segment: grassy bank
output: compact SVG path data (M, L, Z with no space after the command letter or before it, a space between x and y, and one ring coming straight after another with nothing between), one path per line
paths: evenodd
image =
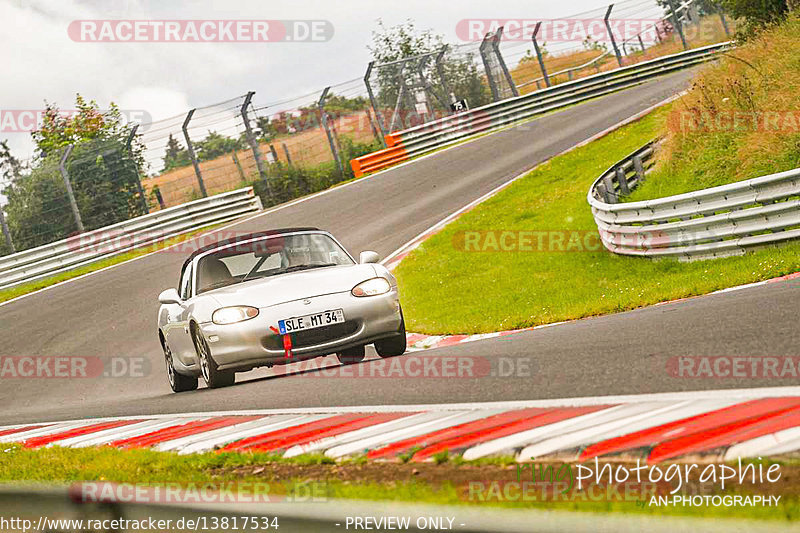
M409 255L397 269L409 331L435 334L479 333L518 328L627 310L663 301L707 293L720 289L800 271L800 248L798 244L715 261L680 263L674 260L653 261L614 255L604 250L594 236L597 230L585 197L593 180L611 165L659 134L672 108L666 107L601 139L545 163L509 187L456 220ZM503 243L503 232L511 233Z
M268 495L271 502L293 497L297 501L321 501L329 499L351 499L517 508L540 508L579 511L689 515L791 521L800 518L797 484L800 466L794 462L781 463L782 476L779 483L768 486L743 485L721 492L712 489L713 494L741 494L782 495L777 507L653 507L643 504L652 487L632 486L626 491L618 487L607 492L599 485L590 491L578 491L575 485L570 489L549 481L543 482L525 498L510 490L504 497L502 489L506 484L525 481L510 458L498 458L473 464L451 459L441 463L376 463L357 458L338 463L319 455L301 456L291 459L265 453L211 453L188 455L142 450L118 450L110 447L73 449L61 448L26 449L18 445L5 445L0 470L0 483L30 483L65 484L96 481L148 485L175 484L186 487L224 488L235 482L243 493L258 487L260 496Z
M800 167L800 34L800 16L794 16L784 23L764 32L758 37L727 53L718 65L705 69L696 79L691 91L675 103L669 118L658 129L657 134L666 138L658 157L659 165L646 182L627 199L631 201L656 198L716 186Z

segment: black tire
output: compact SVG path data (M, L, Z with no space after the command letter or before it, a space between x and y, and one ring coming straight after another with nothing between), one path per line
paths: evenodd
M201 370L201 374L208 387L212 389L230 386L235 383L235 372L219 370L217 364L214 360L207 342L196 326L192 329L192 337L196 349Z
M376 351L380 357L385 358L394 357L402 355L406 352L407 346L406 332L403 314L401 308L401 323L397 334L391 337L379 340L374 343Z
M366 352L364 345L344 350L336 354L338 359L341 364L346 365L358 363L362 361L365 357Z
M198 381L197 377L184 375L177 372L174 367L174 363L170 349L162 337L161 343L165 358L168 381L174 393L196 390L198 387Z

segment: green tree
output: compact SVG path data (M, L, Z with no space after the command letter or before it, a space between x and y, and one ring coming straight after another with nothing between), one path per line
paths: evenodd
M138 139L129 137L130 132L114 103L108 111L102 112L94 101L87 102L81 95L77 95L75 113L62 113L55 104L47 104L41 129L31 135L40 154L29 169L18 169L4 192L8 200L6 210L8 222L15 244L22 249L43 244L66 237L77 230L59 168L60 159L68 145L73 145L72 153L65 164L84 227L89 230L115 223L143 213L143 201L138 189L139 171L143 166L143 147Z
M172 134L169 135L163 161L164 165L161 171L163 173L176 168L187 166L191 164L191 159L189 155L188 150L184 149L178 140L174 138Z
M209 131L206 138L196 143L196 151L199 160L204 161L211 160L228 153L245 148L240 139L235 139L227 137L213 131Z

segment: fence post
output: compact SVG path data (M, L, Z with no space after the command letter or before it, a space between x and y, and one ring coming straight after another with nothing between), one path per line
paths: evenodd
M494 102L500 100L500 96L496 84L489 59L487 55L486 48L487 46L491 46L489 40L493 34L490 32L485 35L479 49L479 50L490 87Z
M330 148L336 164L339 171L340 175L345 176L340 158L328 120L328 116L324 109L325 102L327 98L330 88L330 86L324 89L317 104L319 111L321 124L327 136Z
M637 36L641 49L642 52L644 52L645 48L645 46L640 32Z
M268 197L272 199L272 193L269 180L257 140L253 133L248 114L248 109L255 91L249 91L246 96L240 111L241 116L244 124L246 137L253 153L259 175L264 183Z
M282 142L281 144L287 160L287 165L288 167L292 167L292 163L290 153L288 148L285 142Z
M614 6L614 4L610 4L605 15L604 19L605 25L609 35L619 66L621 67L623 66L623 62L621 54L616 42L616 40L610 25L609 19Z
M139 125L135 124L126 141L126 148L132 159L136 170L136 185L142 201L142 206L144 210L145 214L149 214L149 206L144 188L141 181L141 175L138 164L135 158L132 147L132 142L138 129Z
M683 29L682 23L676 9L674 0L667 0L668 4L670 8L672 18L675 24L676 29L677 29L685 51L689 49Z
M724 12L719 8L717 8L720 19L725 33L726 37L730 37L730 32Z
M507 83L508 83L510 89L513 97L519 96L518 90L509 71L499 48L503 33L503 28L501 25L496 32L492 42L492 47Z
M532 34L532 40L533 44L537 57L541 72L542 72L545 83L547 87L551 87L551 83L545 66L544 59L543 55L540 48L538 44L537 37L542 23L538 22L536 25ZM539 85L537 80L537 90Z
M16 251L13 243L10 231L5 218L2 205L0 205L0 226L2 230L6 243L10 251L10 253L14 253Z
M246 180L246 176L244 172L236 151L234 150L232 153L232 158L238 170L241 179L244 183Z
M451 91L448 83L446 77L442 60L447 50L449 45L445 44L437 55L435 60L437 72L439 76L442 87L443 92L446 96L449 95L451 104L456 101L452 98L453 93ZM450 111L448 108L446 111Z
M69 179L69 175L66 166L66 162L73 150L73 145L68 145L62 155L59 165L59 170L64 181L67 194L72 212L79 232L83 232L85 231L79 210L75 199L73 190Z
M203 180L199 164L188 131L188 125L196 109L191 109L187 114L183 124L182 129L187 146L187 150L191 158L202 196L207 198L207 192Z
M384 138L387 133L385 129L384 120L378 108L371 85L369 81L374 64L374 60L368 64L368 67L364 77L364 80L371 105L375 114L381 133L380 137L380 141L385 148L386 146L385 140Z

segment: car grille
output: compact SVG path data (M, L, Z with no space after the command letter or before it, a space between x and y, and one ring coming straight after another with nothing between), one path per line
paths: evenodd
M291 334L292 344L293 348L302 348L327 343L353 335L358 330L359 326L357 322L352 321L308 330L302 330ZM272 350L283 350L283 342L281 337L270 335L263 340L266 348Z

